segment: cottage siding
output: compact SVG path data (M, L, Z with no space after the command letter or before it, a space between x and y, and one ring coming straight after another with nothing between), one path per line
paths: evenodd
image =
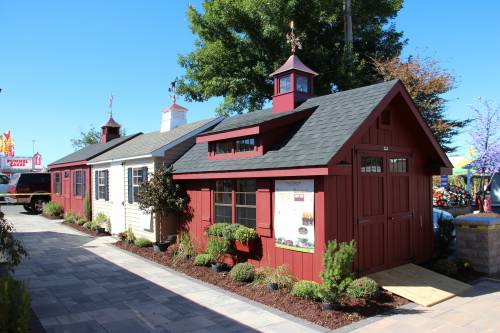
M148 167L148 174L154 173L155 163L154 158L144 158L146 159L141 159L126 161L124 163L124 176L123 174L124 188L123 198L125 205L125 220L126 228L131 227L136 237L144 237L152 241L155 241L155 224L153 219L151 219L151 214L146 214L139 209L139 205L136 203L129 203L128 198L128 168L139 168ZM149 219L150 228L145 228L145 219Z
M96 184L98 181L95 176L95 171L101 171L108 170L109 173L108 178L108 182L109 198L113 198L113 182L115 178L111 173L111 168L109 163L105 163L107 164L103 164L96 166L92 166L92 184L91 188L92 192L92 215L94 219L99 213L103 213L107 216L111 218L112 212L112 206L113 204L111 200L107 201L103 198L96 199L96 191L97 187Z

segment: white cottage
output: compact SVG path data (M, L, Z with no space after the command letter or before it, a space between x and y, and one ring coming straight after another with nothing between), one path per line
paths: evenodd
M156 166L163 164L168 165L173 163L190 148L195 144L195 136L213 127L220 122L221 118L203 120L187 124L185 115L188 110L174 103L162 112L162 119L161 130L140 135L124 144L101 155L89 161L92 168L93 182L92 187L93 217L102 212L110 218L112 234L116 234L131 228L137 237L145 237L153 241L157 241L156 225L153 217L140 210L136 201L136 195L140 186L154 170Z

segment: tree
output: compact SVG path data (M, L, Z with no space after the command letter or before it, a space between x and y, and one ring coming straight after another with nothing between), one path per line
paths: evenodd
M205 0L203 4L203 12L199 12L192 5L188 9L188 18L192 32L198 37L194 52L179 56L179 62L186 72L179 80L178 91L189 101L204 101L212 97L223 97L223 101L216 111L220 115L227 115L260 109L272 96L274 87L268 75L283 64L291 53L285 37L291 20L295 20L296 35L300 38L303 48L298 54L302 61L320 74L315 81L315 91L319 95L369 84L380 80L380 76L371 65L370 57L396 57L406 41L402 39L402 33L396 30L392 20L402 7L402 0L354 1L352 8L353 34L353 56L346 56L345 52L351 49L345 47L343 0Z
M70 140L72 144L74 149L77 150L82 148L88 145L95 144L100 142L101 133L100 133L92 124L90 128L87 132L81 131L80 133L80 137L71 139Z
M441 96L454 88L455 79L451 73L441 68L436 60L429 58L423 58L418 55L416 56L410 56L404 61L398 57L388 58L377 58L373 60L373 64L376 71L386 80L398 79L402 81L423 117L433 133L441 147L447 154L455 151L456 147L452 146L452 140L454 136L458 134L459 130L465 126L466 121L462 121L447 119L445 113L445 108L446 100Z
M477 153L473 162L468 165L473 168L480 174L480 212L484 212L485 189L489 187L493 179L494 174L500 171L500 135L498 130L500 127L500 105L492 106L490 102L478 97L478 105L470 105L473 115L471 127L469 132L471 137L471 143Z
M186 217L188 213L188 208L189 198L186 192L178 184L174 182L172 177L173 171L173 166L161 166L156 168L147 181L140 186L137 197L137 201L140 209L149 214L152 213L159 219L156 221L164 221L166 217L171 214L182 217Z

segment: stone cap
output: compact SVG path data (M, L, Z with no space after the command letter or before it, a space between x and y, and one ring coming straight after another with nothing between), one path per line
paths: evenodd
M500 225L500 218L496 217L480 216L459 216L452 221L456 225L482 226L485 226Z

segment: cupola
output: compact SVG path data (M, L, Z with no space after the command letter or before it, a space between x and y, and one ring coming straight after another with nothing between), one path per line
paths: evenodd
M287 41L291 46L292 54L283 65L270 75L273 79L274 83L274 92L272 100L272 112L275 113L290 111L294 109L301 103L314 95L313 86L313 80L318 74L303 63L295 53L297 49L301 49L301 45L299 39L294 34L293 20L290 25L292 30L287 36Z
M112 115L113 95L111 95L109 99L109 117L108 121L100 128L102 129L100 143L104 144L112 140L120 137L120 131L121 125L116 122L113 118Z
M172 100L172 104L168 107L162 111L162 121L161 125L160 132L166 132L171 130L177 127L187 124L186 114L188 110L176 103L176 83L177 82L173 81L169 90Z
M116 122L113 118L111 112L108 120L102 127L101 125L102 132L100 142L102 144L106 143L112 140L120 137L120 131L121 125Z

